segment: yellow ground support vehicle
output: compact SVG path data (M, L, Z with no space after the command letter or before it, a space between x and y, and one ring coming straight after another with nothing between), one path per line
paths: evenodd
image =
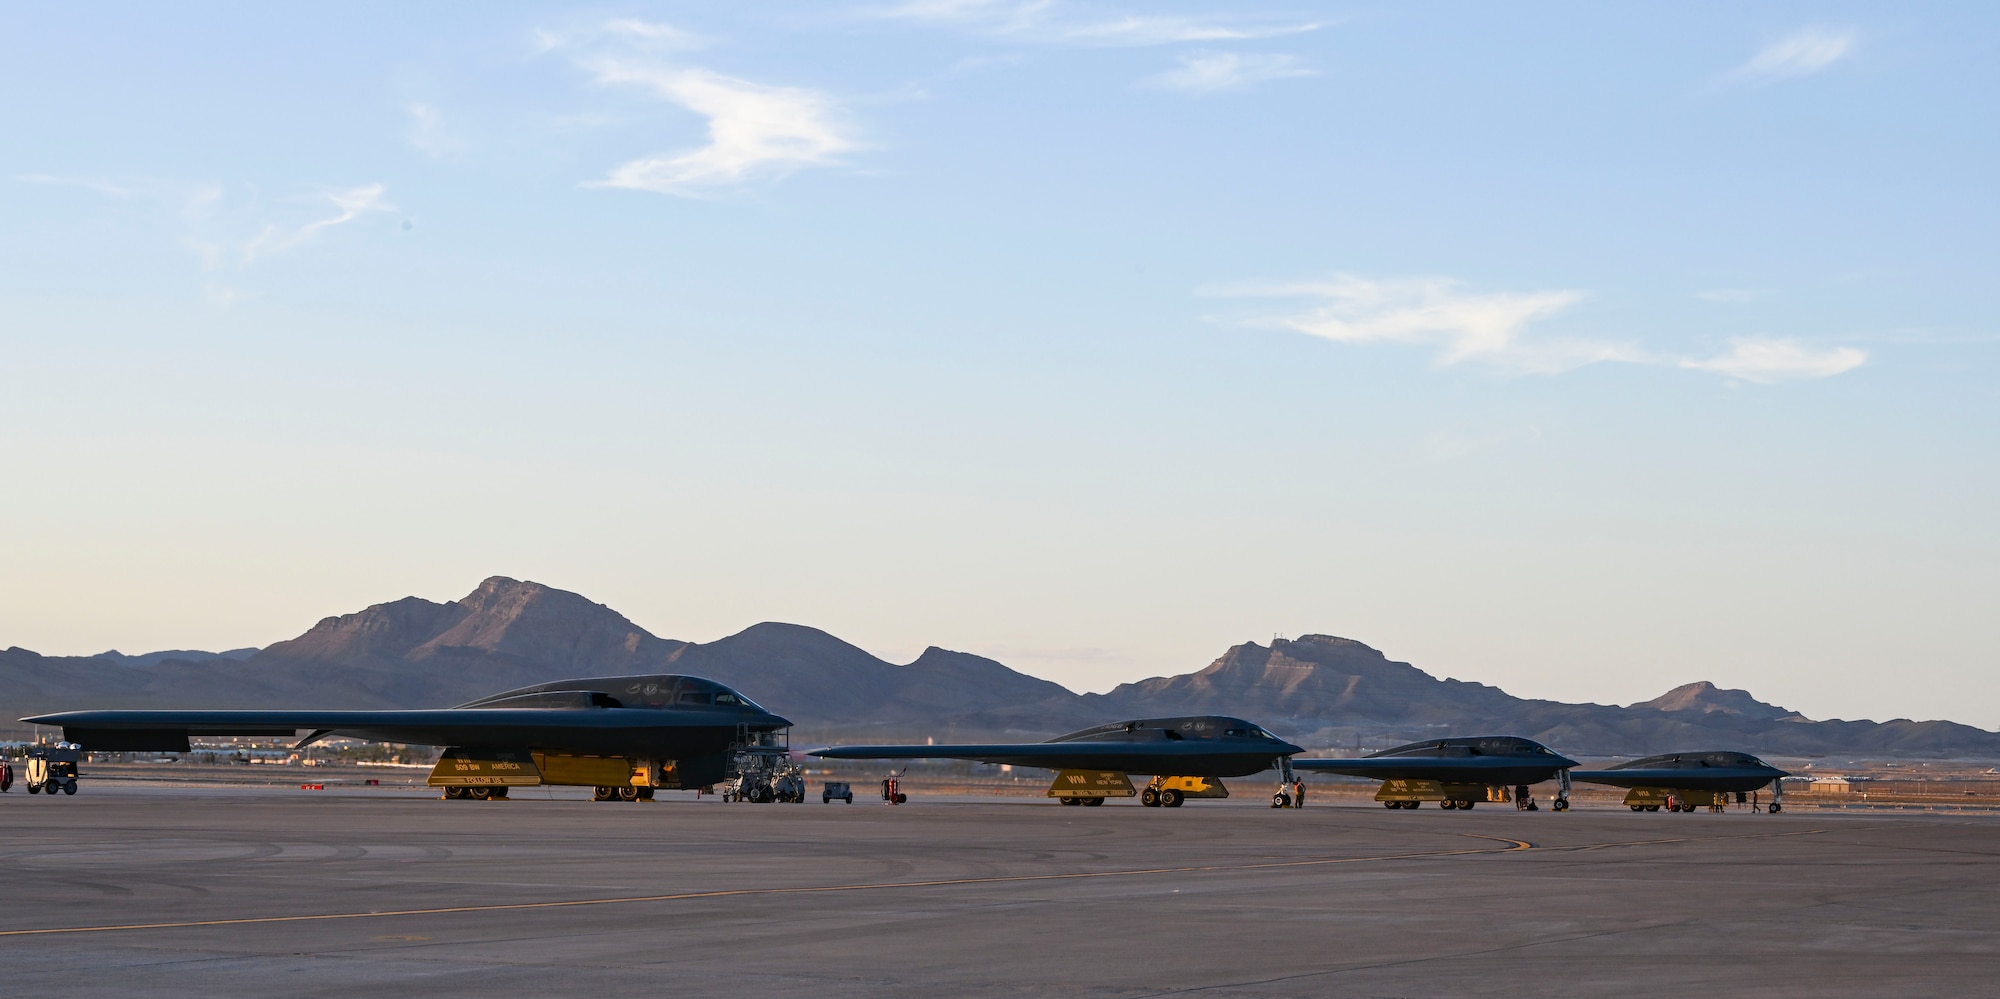
M76 794L78 789L78 767L83 755L81 748L75 744L65 742L52 745L40 745L29 747L23 775L30 794L47 792L52 798L59 792L70 795Z

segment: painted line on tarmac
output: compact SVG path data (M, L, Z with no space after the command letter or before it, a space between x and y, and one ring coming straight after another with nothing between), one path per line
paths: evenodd
M1098 879L1171 874L1220 873L1508 853L1539 849L1532 841L1462 833L1470 838L1495 841L1505 847L1434 851L1375 856L1267 862L1254 864L1199 866L937 880L775 888L719 890L656 895L357 912L294 915L72 927L50 927L0 931L0 938L32 936L284 923L531 910L736 897L769 896L973 885Z

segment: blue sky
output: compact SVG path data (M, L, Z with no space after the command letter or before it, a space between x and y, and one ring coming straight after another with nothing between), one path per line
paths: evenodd
M1233 642L1320 631L1354 637L1436 672L1536 696L1624 703L1705 678L1823 717L1944 717L2000 727L1991 609L2000 579L1994 403L2000 14L1987 5L1569 7L947 3L537 7L494 5L8 9L1 13L0 278L1 421L0 642L55 653L269 644L329 614L410 593L451 600L494 572L579 590L666 636L706 641L768 618L816 625L900 661L933 644L991 656L1082 690L1198 668Z

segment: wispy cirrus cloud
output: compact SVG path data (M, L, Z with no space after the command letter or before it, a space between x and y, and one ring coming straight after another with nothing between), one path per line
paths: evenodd
M1678 363L1681 367L1712 372L1743 381L1766 384L1782 381L1831 377L1860 367L1868 361L1866 351L1851 347L1819 348L1789 338L1739 338L1730 340L1731 348L1727 353L1706 359L1682 359Z
M870 12L873 16L957 27L997 37L1029 43L1112 47L1223 42L1262 39L1311 32L1325 26L1324 22L1243 18L1239 16L1194 17L1152 14L1101 13L1050 0L916 0Z
M1181 56L1179 68L1144 79L1139 84L1146 88L1197 94L1210 94L1245 90L1266 81L1317 75L1316 71L1305 66L1296 56L1283 54L1248 54L1225 52L1202 52Z
M302 245L326 230L352 222L367 214L394 211L395 207L385 202L386 187L381 183L359 187L329 190L302 200L308 203L325 203L334 213L302 224L290 226L267 222L260 234L242 246L242 259L245 263Z
M605 176L584 186L637 190L683 197L712 197L756 181L777 179L807 167L836 165L846 154L861 148L835 99L827 93L805 87L764 84L689 64L677 54L711 44L705 37L662 23L618 18L581 31L535 33L543 51L569 47L575 62L599 86L634 89L706 119L706 145L642 156L614 166Z
M1723 84L1742 84L1761 83L1805 76L1821 72L1849 55L1858 41L1858 32L1850 27L1837 28L1816 26L1800 30L1767 46L1743 64L1724 74L1717 82Z
M454 155L463 151L464 143L446 128L442 112L435 105L414 101L406 107L409 120L405 138L412 147L432 158L442 158Z
M73 187L116 198L129 198L141 192L134 187L90 177L67 176L46 174L23 174L13 178L19 182L52 186Z
M1516 373L1557 374L1593 364L1610 362L1671 366L1712 372L1743 381L1762 383L1833 376L1864 365L1867 353L1852 347L1820 348L1795 339L1747 338L1732 340L1730 352L1711 358L1673 357L1625 339L1535 335L1531 327L1571 308L1586 297L1578 290L1481 292L1450 278L1422 277L1379 280L1341 273L1326 281L1225 285L1202 289L1205 294L1222 297L1307 300L1307 308L1273 312L1241 320L1248 325L1285 329L1347 344L1391 343L1431 348L1438 366L1478 364Z
M805 88L763 85L698 68L681 68L602 58L593 63L593 74L599 83L635 85L707 119L708 144L692 150L646 156L621 164L592 186L623 188L684 196L701 196L757 178L781 177L803 167L831 165L859 145L838 121L836 104L826 94Z
M368 215L395 210L386 201L384 184L325 190L269 204L251 187L232 199L221 184L176 182L153 179L107 180L36 174L16 177L19 181L79 188L123 203L118 211L165 228L164 239L195 255L204 274L204 298L224 309L246 298L246 292L222 282L228 274L311 241L331 229L352 223Z

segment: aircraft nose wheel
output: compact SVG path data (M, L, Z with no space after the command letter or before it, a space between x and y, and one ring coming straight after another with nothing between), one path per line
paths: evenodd
M1569 810L1569 802L1567 798L1557 797L1552 803L1552 810L1559 812L1563 812Z
M1782 805L1773 801L1768 807L1768 814L1779 814L1782 810Z
M1291 798L1286 792L1280 791L1273 794L1272 807L1281 809L1290 807L1291 803Z

